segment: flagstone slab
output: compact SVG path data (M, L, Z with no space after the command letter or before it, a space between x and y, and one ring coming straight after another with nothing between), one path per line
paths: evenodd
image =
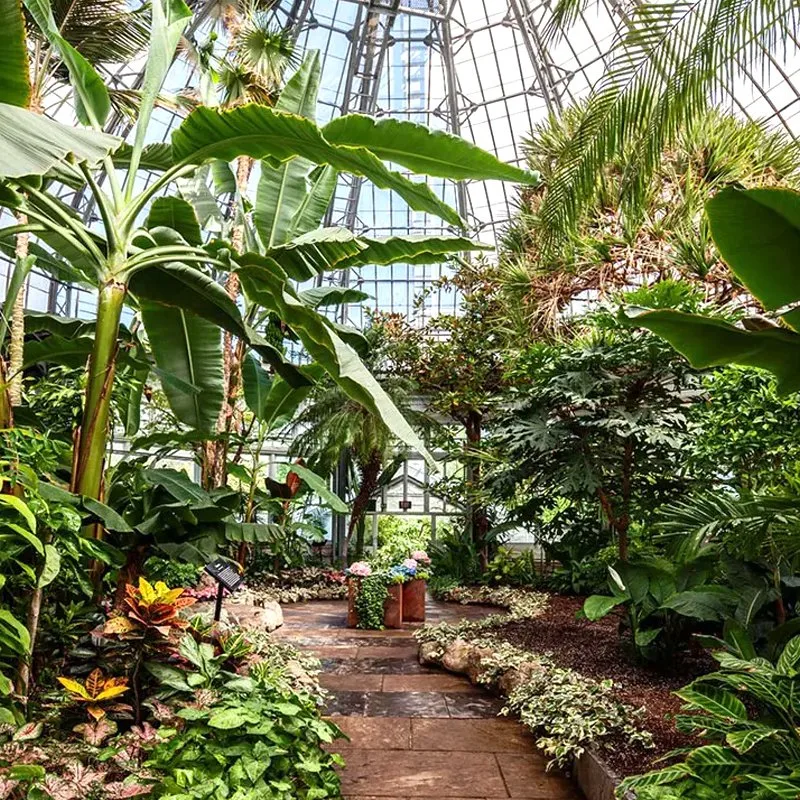
M339 726L351 741L338 740L331 745L329 749L338 752L346 752L353 749L368 750L409 750L411 746L411 719L399 717L355 717L333 716L329 719Z
M410 718L415 717L449 717L448 705L443 694L434 692L407 692L403 693L369 693L367 697L366 710L366 716L405 716Z
M458 751L531 754L535 752L535 739L518 721L507 719L412 719L411 724L411 748L417 751ZM543 759L540 766L544 770L545 764Z
M456 675L451 675L439 672L430 674L412 675L383 675L382 691L387 692L432 691L469 694L480 694L481 690L473 686L468 680Z

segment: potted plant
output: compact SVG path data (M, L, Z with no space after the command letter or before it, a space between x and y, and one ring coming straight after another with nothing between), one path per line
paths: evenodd
M372 571L371 567L367 562L361 561L352 564L346 571L348 590L348 609L347 626L353 628L357 627L359 620L356 599L360 589L362 579L371 575Z
M403 592L404 588L405 575L392 571L389 572L388 585L386 586L387 594L384 604L384 617L383 622L385 628L398 629L402 628L404 617L403 608L404 596Z
M408 622L424 622L428 573L427 568L431 560L425 551L419 550L411 553L411 557L405 560L402 565L409 571L409 577L403 585L403 621Z

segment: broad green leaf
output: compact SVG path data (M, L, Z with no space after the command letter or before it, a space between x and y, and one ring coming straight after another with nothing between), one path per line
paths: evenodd
M216 324L185 310L142 300L140 304L143 323L158 367L163 371L192 386L190 393L180 389L177 383L161 382L172 412L183 424L207 434L213 431L224 402L223 359L221 330Z
M29 255L23 258L16 258L14 267L6 289L6 297L2 307L2 312L0 316L0 349L3 346L10 321L12 317L15 304L20 291L22 291L27 278L36 261L36 255ZM0 53L0 61L3 58Z
M365 246L353 233L343 228L332 227L319 229L298 237L287 244L267 250L267 257L274 259L289 276L298 281L308 280L327 270L335 269L340 263L364 250Z
M249 355L244 360L242 367L243 392L247 406L257 419L264 421L263 414L272 384L272 379L253 355Z
M119 403L119 410L125 432L125 437L132 438L138 433L141 422L141 404L147 379L150 373L150 369L132 370L127 374L125 384L121 389Z
M38 587L42 588L50 584L57 576L60 570L61 561L61 557L57 549L52 544L46 544L44 550L44 564L38 580Z
M321 377L323 370L317 365L311 365L303 368L303 373L310 376L312 381L308 385L295 388L278 376L273 380L270 391L262 408L263 420L269 430L275 430L289 423L292 419L300 406L307 397L313 387L313 383Z
M624 791L639 789L655 786L668 785L684 779L690 771L685 764L677 764L663 769L649 772L644 774L632 776L625 779L621 784L620 789Z
M585 600L583 608L583 612L588 620L595 621L608 615L619 603L619 599L611 596L592 595Z
M318 475L311 470L299 464L292 464L290 465L282 465L279 471L279 477L284 478L290 473L294 473L335 512L344 514L348 512L349 508L346 503L329 489L327 480Z
M196 171L192 177L177 180L177 186L182 198L191 204L201 228L218 232L222 230L224 220L217 200L208 185L208 175L210 171L210 165L205 165Z
M35 535L37 528L36 519L32 511L24 501L13 495L6 494L0 496L0 505L5 505L15 510L25 521L31 533Z
M713 239L722 256L734 273L767 310L773 311L800 300L800 194L789 189L759 188L744 190L729 187L722 190L706 204L706 209ZM794 310L783 317L795 330L800 326L800 310Z
M307 52L301 65L286 83L274 107L279 111L295 114L306 118L312 121L316 121L316 112L321 74L321 62L319 50L312 50Z
M630 317L635 325L647 328L668 341L698 369L735 363L767 370L776 375L779 391L784 394L800 390L800 336L787 329L770 328L751 332L743 330L720 320L671 310L660 310L640 313Z
M784 648L778 660L777 667L778 671L786 675L795 675L797 671L797 665L800 660L800 635L789 640Z
M186 242L191 245L201 245L203 240L197 215L192 205L184 199L172 196L157 198L152 204L145 225L149 229L159 227L166 227L177 231Z
M726 743L737 752L741 754L747 752L759 742L781 733L780 730L765 726L760 726L753 729L731 731L726 736Z
M702 779L712 783L719 781L727 781L734 777L745 773L757 765L745 762L736 756L732 750L718 745L706 745L693 750L686 756L686 762L693 772Z
M492 247L463 237L410 235L381 238L358 237L367 247L355 255L336 264L335 269L351 268L363 265L388 265L399 262L411 264L423 264L438 263L457 253L469 251L492 250Z
M240 727L248 722L246 715L242 713L242 710L237 708L227 708L214 712L208 721L208 726L224 730L234 729Z
M686 702L692 710L700 710L717 717L733 722L747 720L747 711L742 701L730 692L713 687L695 683L676 692L677 696Z
M358 303L362 302L371 296L359 290L334 286L324 286L302 291L298 294L301 300L313 308L325 307L339 305L346 303Z
M327 166L316 167L309 177L310 186L302 203L293 216L286 238L287 241L314 230L320 226L329 207L335 191L338 180L338 173L333 167Z
M0 150L0 179L44 175L70 154L78 161L95 165L118 146L120 139L104 133L86 130L61 124L44 116L8 104L0 104L0 140L4 144Z
M673 594L662 603L662 608L669 609L689 618L705 621L722 621L735 605L736 598L733 592L717 592L712 589L724 589L724 587L709 587L705 589L689 590Z
M535 186L541 183L540 175L499 161L496 157L462 138L441 130L433 130L421 124L390 118L378 119L358 113L335 118L322 129L324 137L334 144L367 148L383 160L397 164L416 173L457 180L469 179L510 181Z
M243 154L257 159L270 158L280 162L299 156L317 164L327 164L336 169L369 179L378 187L395 191L415 210L431 213L455 225L461 226L463 222L454 210L438 198L426 184L410 181L399 173L389 170L380 159L364 148L335 146L326 141L319 129L309 120L259 105L247 105L224 111L203 107L195 109L172 135L173 155L177 163L200 164L211 159L230 161Z
M147 469L142 472L144 478L150 482L162 486L177 500L192 504L207 505L212 505L210 496L200 486L193 482L185 472L171 469Z
M152 19L150 43L140 97L139 111L131 160L131 169L134 174L129 177L128 191L133 191L135 173L140 163L141 153L144 147L150 120L156 100L162 88L163 83L172 64L180 38L192 14L190 8L181 0L154 0L151 4Z
M241 314L222 286L208 276L191 266L175 263L145 268L135 272L130 281L130 291L139 298L166 306L191 312L238 336L247 338Z
M51 335L39 340L31 339L25 342L23 354L23 367L28 367L38 363L45 363L58 364L70 367L80 367L85 365L93 347L93 337L83 336L68 339L57 335Z
M254 212L254 222L264 247L268 249L287 243L293 217L303 202L308 191L307 177L313 166L307 159L293 158L273 168L263 161L257 189Z
M174 165L171 143L156 142L146 145L140 153L139 168L159 172L164 172ZM117 166L124 167L129 167L132 159L133 147L126 142L121 144L112 156L113 163Z
M71 317L60 316L56 314L26 310L25 317L25 333L39 333L46 332L60 336L65 339L69 339L84 336L93 336L95 331L95 322Z
M131 533L133 530L123 517L114 510L100 501L86 496L80 496L80 504L91 516L101 522L105 529L121 533ZM107 553L106 556L111 555Z
M303 303L288 285L276 263L269 269L270 259L260 259L257 263L241 267L237 270L245 293L252 302L256 302L277 314L298 336L314 361L326 370L349 397L363 405L382 420L389 430L401 441L419 452L434 470L438 470L438 466L419 438L374 377L366 368L354 350L342 341L329 324L327 320Z
M57 53L67 69L75 95L75 110L80 123L99 129L104 125L111 108L109 93L102 78L85 57L63 37L55 21L50 0L24 0L26 7L43 34Z
M751 774L746 777L759 785L781 800L796 800L800 795L800 778L788 776L787 777L769 776Z
M300 388L310 386L309 380L303 373L299 367L286 360L282 351L248 326L246 332L251 348L256 352L268 363L275 373L285 380L293 388Z
M634 636L634 640L637 647L646 648L654 642L658 637L663 629L660 627L641 630L637 630Z
M3 78L0 82L0 102L21 107L28 107L31 91L29 75L29 66L25 25L20 0L0 0L0 74Z
M285 532L282 526L272 523L251 523L225 522L224 527L225 540L255 544L274 544L285 538Z
M19 655L27 655L30 650L30 637L28 632L24 625L19 621L7 609L0 609L0 645L4 645Z

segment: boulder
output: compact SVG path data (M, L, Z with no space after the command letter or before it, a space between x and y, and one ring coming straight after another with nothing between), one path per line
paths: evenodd
M419 661L421 665L439 664L441 656L441 648L436 642L425 642L421 644L419 651Z
M472 683L478 683L480 675L486 670L482 663L483 659L491 657L494 652L489 648L481 648L473 645L470 650L467 659L467 665L466 672L469 678Z
M463 674L467 671L469 660L469 656L473 646L462 639L458 638L448 645L443 656L441 663L444 668L452 672Z
M505 671L497 683L500 691L503 695L508 696L518 688L523 685L529 682L535 674L544 671L544 667L538 661L526 661L516 667L511 668Z
M257 629L271 632L283 625L283 616L281 607L276 601L264 600L262 605L257 606L246 603L233 603L228 608L228 617L231 622L245 629Z

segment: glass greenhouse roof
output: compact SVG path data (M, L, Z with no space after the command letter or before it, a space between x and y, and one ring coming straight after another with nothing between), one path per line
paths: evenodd
M325 120L345 112L397 117L456 132L508 162L521 163L523 139L534 124L584 95L601 78L617 31L626 23L626 4L613 0L592 2L566 36L554 41L544 34L550 14L550 5L523 0L277 0L271 11L276 25L292 32L300 51L319 49L323 63L320 115ZM795 136L800 128L800 59L795 51L770 57L772 70L756 76L742 63L737 81L718 102L734 111L787 128ZM409 209L397 196L357 180L342 177L327 222L374 235L448 232L441 220ZM335 278L370 294L366 307L412 315L414 298L451 267L397 264L390 267L369 267ZM431 186L467 220L472 234L491 244L514 211L517 191L511 185L489 182L460 185L432 179ZM53 283L44 276L33 276L28 295L28 306L79 317L93 309L94 301L87 293ZM190 35L198 42L205 40L220 5L218 0L198 4ZM431 293L418 313L422 318L443 311L454 311L458 300L452 293ZM197 84L193 68L179 61L167 82L175 94ZM135 88L141 80L142 63L122 66L115 77L119 88ZM162 108L155 131L166 140L179 115ZM348 309L350 324L362 325L364 310L359 306ZM115 133L128 133L128 122L119 115L111 125ZM58 117L64 99L54 96L47 112Z

